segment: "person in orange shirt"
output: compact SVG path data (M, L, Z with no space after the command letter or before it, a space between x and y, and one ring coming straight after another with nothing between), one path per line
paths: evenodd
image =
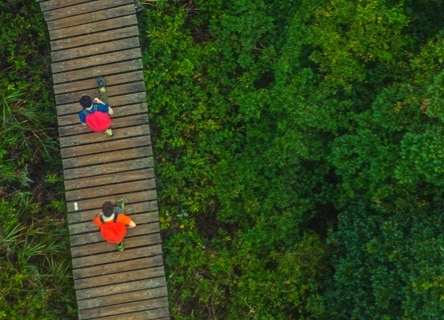
M129 216L124 213L124 202L122 198L117 201L117 206L115 207L112 202L108 201L104 202L102 206L102 211L99 212L93 220L93 221L100 229L101 236L108 242L116 244L119 251L124 251L123 240L126 234L127 227L131 228L136 226L136 224Z

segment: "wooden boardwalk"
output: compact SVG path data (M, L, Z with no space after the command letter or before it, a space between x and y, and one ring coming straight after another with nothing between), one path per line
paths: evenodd
M38 1L47 23L51 41L53 82L59 129L59 138L63 163L74 280L77 298L79 319L169 319L168 300L162 253L157 206L157 196L144 82L136 10L133 0L64 0ZM115 246L104 242L92 220L105 200L113 201L121 197L127 201L125 210L137 224L137 228L128 229L124 252L117 251ZM114 137L108 137L103 133L92 133L80 123L77 114L81 107L78 101L82 94L97 96L97 76L105 76L110 104L114 110L113 123Z

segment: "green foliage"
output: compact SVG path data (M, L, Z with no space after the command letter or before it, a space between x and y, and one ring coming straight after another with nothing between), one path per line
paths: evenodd
M434 1L341 1L212 1L175 2L160 1L146 10L145 75L157 168L160 210L173 313L176 319L363 319L433 319L439 317L442 292L439 257L442 238L439 233L442 186L442 90L442 23L437 14L442 5ZM434 248L422 254L420 247Z
M0 228L0 319L71 319L76 316L75 301L71 272L71 258L69 252L68 230L63 216L65 209L63 197L63 182L59 179L61 168L61 162L56 141L57 133L50 69L49 41L46 29L46 25L37 1L8 1L0 4L0 18L2 29L0 37L0 68L2 75L0 82L0 209L2 222Z
M335 267L334 284L327 292L328 313L335 319L375 319L430 319L439 318L443 311L440 301L443 294L442 267L440 262L442 255L441 248L443 239L439 230L442 220L440 211L421 204L418 208L411 206L404 211L392 212L388 214L381 214L374 208L365 207L364 202L360 201L351 206L339 216L338 232L333 233L330 240L337 248L334 258Z
M408 24L408 19L402 11L402 3L390 7L384 0L370 0L355 2L343 0L334 0L318 7L315 11L315 21L311 24L313 44L320 49L313 51L311 59L319 65L320 72L325 74L324 79L325 85L330 85L334 88L341 87L350 93L354 83L374 83L378 76L385 76L383 72L392 66L394 62L403 56L402 48L408 43L407 37L402 34L402 29ZM372 73L373 68L380 69Z

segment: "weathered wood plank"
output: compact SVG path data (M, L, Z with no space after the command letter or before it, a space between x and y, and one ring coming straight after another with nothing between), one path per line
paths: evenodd
M111 184L98 187L94 187L83 189L78 190L66 191L66 201L84 201L88 199L93 198L99 197L104 195L129 193L138 191L142 191L155 190L156 186L154 179L141 179L143 180L138 180L115 184Z
M91 319L97 317L105 317L118 314L122 314L124 318L126 313L140 311L138 312L142 312L146 315L146 319L155 319L158 315L157 310L165 306L168 302L167 297L160 297L162 298L150 299L146 300L143 304L139 302L131 302L123 304L118 304L111 306L100 308L81 310L79 313L79 319ZM150 310L153 310L153 313L150 313Z
M123 50L122 51L103 54L99 54L91 57L87 57L52 63L51 66L53 74L80 69L85 69L101 65L123 61L128 60L135 60L141 58L141 52L139 48Z
M119 150L125 149L129 147L136 146L147 146L151 145L151 139L147 136L140 136L136 137L130 137L126 139L122 139L118 140L115 139L106 141L100 144L95 144L83 145L66 148L61 149L61 154L64 159L67 159L73 157L80 157L93 154ZM71 189L73 188L68 188L65 184L65 188Z
M157 308L159 309L146 310L142 312L132 313L127 313L124 315L126 319L137 320L148 320L152 319L161 320L169 320L173 319L169 316L169 312L167 308ZM121 320L123 316L120 313L119 315L108 316L107 315L106 320Z
M138 25L132 25L125 27L119 27L118 29L106 30L101 31L91 34L83 34L78 36L66 38L59 39L50 41L51 51L54 52L61 50L88 45L93 43L98 44L102 44L110 42L117 39L120 39L139 35Z
M111 305L118 303L121 299L121 295L109 295L111 296L100 297L93 299L78 300L78 309L87 309L100 307L104 306ZM159 288L155 288L147 289L139 291L135 291L126 293L127 297L127 301L137 301L141 299L151 299L159 297L164 297L167 291L161 287ZM91 282L88 280L81 280L87 282ZM75 288L79 287L78 283ZM132 317L128 319L133 319Z
M88 69L87 71L83 70L66 70L65 72L53 74L52 76L54 84L57 84L74 81L78 80L89 79L93 85L92 84L91 88L96 88L97 86L96 78L104 75L108 77L111 75L122 73L123 69L126 72L137 70L142 70L143 67L141 59L133 59L135 60L121 61L104 65L98 65L93 68Z
M162 287L166 285L165 281L163 277L159 276L159 277L144 279L144 281L129 281L122 283L118 283L101 287L82 289L76 290L78 300L88 299L92 299L98 297L103 297L113 295L119 295L123 293ZM125 300L120 301L125 303ZM145 309L149 309L148 307Z
M86 13L109 9L113 7L118 7L123 5L133 3L134 5L134 0L120 0L106 1L92 1L82 2L78 4L72 3L73 5L54 8L51 10L47 10L43 11L45 19L48 23L52 20L54 20ZM133 4L133 11L135 14L135 8Z
M127 15L135 14L134 5L132 4L127 5L111 8L105 10L98 8L97 9L91 8L92 11L77 14L77 15L59 17L58 19L47 21L48 29L50 33L54 30L76 26L80 26L86 23L93 21L95 22L108 20ZM90 1L93 2L99 2L97 1Z
M76 146L93 143L101 143L109 140L126 138L144 135L149 136L149 125L142 125L138 126L130 127L123 130L116 129L113 125L114 131L114 137L109 137L103 133L99 133L91 132L85 127L85 133L72 136L60 137L59 142L61 147L69 147Z
M150 168L154 166L153 159L151 158L139 158L141 159L127 160L111 164L107 163L85 167L75 168L64 170L65 179L72 179L84 177L89 177L107 174L111 174L124 171L131 170L146 168Z
M87 266L97 265L108 264L112 262L117 262L121 261L128 260L127 263L131 263L130 260L135 258L142 257L152 256L156 255L161 254L162 250L160 245L151 245L153 246L140 247L120 252L119 251L100 254L97 254L93 256L81 257L72 259L73 263L73 268L79 268Z
M155 178L154 169L152 168L146 168L137 170L121 172L110 175L95 177L93 180L89 178L81 178L73 180L65 180L65 190L67 191L92 187L98 187L109 184L116 183L120 183L142 179L150 179Z
M73 5L90 1L91 0L53 0L49 1L43 0L38 0L36 1L41 2L40 5L42 12L47 11L55 9L69 6Z
M84 221L81 216L76 215L89 214L88 210L100 210L104 202L123 197L131 204L131 208L125 207L125 210L129 213L135 209L131 209L135 204L141 201L146 201L146 212L157 211L157 193L154 188L153 190L140 191L124 194L126 193L111 193L106 195L102 197L92 198L87 200L71 201L67 201L67 207L70 208L74 207L74 203L76 203L76 207L78 207L79 211L68 215L68 221L71 223Z
M75 59L88 56L106 53L109 52L118 51L126 49L137 48L141 45L139 43L139 39L136 35L135 37L120 39L116 39L107 43L103 45L99 45L95 43L85 46L62 50L54 52L51 52L52 62L57 62L65 60Z
M130 15L128 16L124 16L108 20L86 23L82 25L52 30L49 34L52 41L68 38L72 38L73 39L78 36L95 33L107 30L111 30L117 28L132 26L136 25L137 21L134 15Z
M93 153L88 155L82 156L78 156L74 158L67 158L63 160L63 166L65 169L83 166L93 165L103 163L132 159L145 157L152 156L152 150L151 146L147 145L135 145L136 147L128 143L126 147L122 150L120 152L116 152L117 148L111 148L114 150L106 150L98 154ZM119 140L115 141L119 143ZM120 143L120 145L124 143Z
M143 81L138 81L132 82L115 85L111 85L107 84L107 91L109 98L109 102L112 107L114 103L112 96L122 93L120 92L125 92L125 94L130 94L138 92L142 92L145 93L145 87ZM82 95L90 93L83 90L75 92L74 91L56 95L55 98L58 105L71 103L76 102L78 103L79 100ZM98 96L98 91L97 86L93 92L92 97ZM146 102L144 101L137 101L140 102ZM78 104L79 108L81 106Z
M86 91L95 90L97 93L97 79L89 80L80 79L82 80L72 81L69 83L56 84L53 86L55 95L73 92L82 91ZM125 72L113 75L105 75L107 86L113 86L121 84L139 81L139 82L143 82L144 76L142 70L133 70L135 71Z
M87 81L88 79L91 83L91 88L96 88L97 84L96 79L100 76L108 76L114 74L136 70L140 70L143 68L142 59L133 59L135 60L121 61L105 65L97 65L91 68L86 71L82 69L74 70L67 70L62 73L53 74L53 83L56 84L74 81L79 80L83 80Z
M115 273L118 273L131 270L135 270L143 268L149 269L154 267L163 265L163 257L159 253L159 255L144 257L136 257L129 264L127 261L115 262L109 265L89 266L73 270L73 279L82 279L87 278L89 279L93 277L104 275L104 274L111 275Z

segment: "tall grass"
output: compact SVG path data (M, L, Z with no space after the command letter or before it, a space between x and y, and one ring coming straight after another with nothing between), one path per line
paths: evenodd
M0 23L2 30L0 37L0 68L2 75L0 82L0 270L0 319L77 319L72 277L68 229L66 224L61 162L56 138L57 128L51 81L49 43L44 20L38 4L33 0L17 1L12 0L0 5Z

